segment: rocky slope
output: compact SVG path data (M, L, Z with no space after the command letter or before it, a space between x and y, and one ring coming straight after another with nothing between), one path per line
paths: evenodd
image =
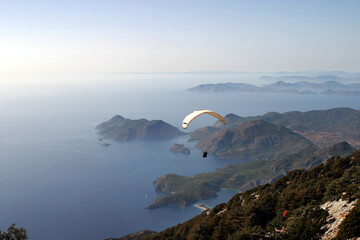
M185 134L178 129L165 122L161 120L155 120L149 121L145 119L134 120L126 119L120 115L116 115L111 119L96 126L96 129L100 131L98 133L106 138L115 140L120 141L128 141L136 139L147 140L161 140L173 138Z
M321 230L325 230L325 232L322 237L321 239L324 240L330 240L336 238L337 235L340 229L340 226L343 221L346 217L355 207L358 201L358 199L355 200L350 202L346 199L347 200L337 199L339 200L329 201L320 206L320 208L326 210L329 214L326 219L326 224L321 227Z

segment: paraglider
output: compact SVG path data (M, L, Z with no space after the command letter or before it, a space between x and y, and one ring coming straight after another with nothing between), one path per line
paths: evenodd
M196 110L187 115L184 119L182 123L182 127L185 129L186 129L192 120L199 116L203 114L207 114L211 115L215 117L219 120L224 124L226 124L226 120L219 114L210 110ZM203 151L203 158L206 158L207 156L207 151Z
M196 110L187 115L184 119L182 123L182 127L185 129L186 129L191 121L200 115L205 114L209 114L215 117L221 121L224 125L226 122L226 121L222 116L217 113L210 110Z
M285 226L284 226L280 229L276 227L275 226L274 231L275 239L277 238L277 234L283 234L285 231ZM286 218L288 213L290 212L287 210L286 209L283 213L283 217Z

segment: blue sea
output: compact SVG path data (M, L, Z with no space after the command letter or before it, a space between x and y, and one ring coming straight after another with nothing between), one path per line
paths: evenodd
M193 110L200 109L211 109L223 115L234 113L241 116L259 115L271 111L283 112L292 110L303 111L345 107L360 109L360 97L319 95L235 93L193 93L184 90L201 83L242 80L251 79L243 76L184 74L115 75L109 76L92 76L87 82L86 77L77 81L75 76L67 76L71 80L64 82L45 82L9 84L0 88L0 230L4 231L13 223L26 229L30 239L101 239L121 236L144 229L159 231L187 220L202 212L197 208L192 206L186 209L175 207L168 207L152 210L145 209L158 197L165 194L154 191L153 181L164 174L173 173L188 176L215 170L223 166L240 162L233 160L222 160L210 156L204 159L194 143L188 142L188 135L166 141L147 142L143 141L117 142L109 140L102 140L95 129L96 125L118 114L131 119L145 118L149 120L161 119L179 128L185 115ZM236 192L228 190L221 190L216 198L205 200L201 202L211 206L229 200ZM215 122L212 117L202 116L193 121L186 132L189 133L199 127L211 125ZM189 156L168 151L172 143L182 143L192 151ZM109 143L110 147L103 147L101 143Z

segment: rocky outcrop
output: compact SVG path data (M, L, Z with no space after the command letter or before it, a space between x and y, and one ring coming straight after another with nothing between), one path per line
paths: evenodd
M190 153L190 150L187 148L182 144L178 144L174 143L175 144L172 144L169 150L171 151L183 153L187 155L191 154Z
M358 200L352 201L354 202L349 202L348 200L344 200L340 199L336 201L329 201L322 205L321 204L321 208L329 212L329 215L326 219L327 224L322 227L323 230L327 230L324 234L321 239L324 240L328 240L335 239L339 230L339 227L342 222L354 207Z

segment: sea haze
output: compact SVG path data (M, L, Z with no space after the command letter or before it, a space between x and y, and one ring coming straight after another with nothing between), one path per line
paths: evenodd
M83 81L76 84L57 84L20 89L11 92L1 89L0 117L0 229L4 230L16 221L18 226L26 228L30 239L101 239L120 236L143 229L160 230L186 220L200 213L199 209L191 207L185 210L173 206L154 210L146 210L153 200L163 194L154 192L153 180L167 173L172 173L189 176L208 171L212 171L227 164L239 162L232 160L220 160L210 156L206 159L202 159L200 150L196 149L193 143L187 143L187 136L171 140L154 142L134 141L123 143L107 140L99 141L101 137L96 134L95 126L117 114L130 119L145 118L149 120L161 119L179 128L185 115L195 109L211 109L225 115L231 112L241 116L257 115L272 111L284 112L292 110L303 111L344 107L360 109L360 97L350 96L304 95L264 93L220 93L216 94L188 92L184 89L206 82L205 76L196 75L186 76L175 74L171 76L138 75L126 76L127 81L118 81L122 76L101 79L90 83ZM192 131L199 127L214 124L214 118L202 116L192 122L187 132ZM228 200L235 192L222 190L217 198L202 201L211 206ZM169 152L172 143L182 143L191 150L191 155ZM138 88L140 82L145 79L144 88ZM103 147L100 143L110 143L110 147ZM218 76L219 80L230 76ZM156 88L153 83L162 85ZM183 85L178 82L184 80Z

